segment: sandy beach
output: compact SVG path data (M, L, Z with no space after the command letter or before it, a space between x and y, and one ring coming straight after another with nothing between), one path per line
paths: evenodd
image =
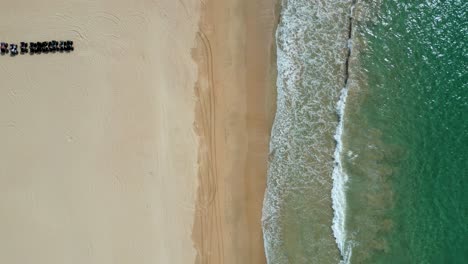
M145 0L132 1L114 0L85 1L67 0L23 1L6 2L0 10L0 41L14 43L25 41L74 40L76 50L72 53L8 56L0 56L0 263L22 264L107 263L265 263L260 221L262 201L265 188L269 135L274 112L275 88L274 46L273 35L277 12L276 0L251 1Z
M196 88L198 100L196 129L200 138L200 149L199 153L200 169L196 216L194 228L194 239L197 252L197 263L265 263L261 224L261 214L266 182L269 137L275 109L275 82L276 78L274 33L278 12L278 1L274 0L226 0L224 1L206 1L202 8L202 16L194 55L199 67L199 76Z

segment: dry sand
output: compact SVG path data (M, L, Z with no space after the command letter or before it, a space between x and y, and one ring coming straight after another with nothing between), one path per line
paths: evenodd
M0 263L16 264L113 263L193 263L196 254L191 237L197 185L197 137L193 129L195 102L193 93L197 75L197 67L191 55L199 19L199 5L197 1L180 2L171 0L145 1L106 0L92 1L66 1L60 0L16 1L3 2L0 11L0 38L9 42L70 39L75 41L75 52L69 54L8 56L0 56Z
M114 0L52 0L34 1L17 0L3 3L0 12L0 41L10 42L72 39L75 43L75 52L67 54L0 56L0 263L17 264L110 263L263 263L264 259L260 220L265 181L269 133L274 111L273 31L275 22L275 0L138 0L134 1Z

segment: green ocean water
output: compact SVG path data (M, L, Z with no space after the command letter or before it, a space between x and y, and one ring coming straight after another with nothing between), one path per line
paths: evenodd
M347 243L352 245L351 263L468 263L468 1L447 0L400 0L396 1L384 1L364 19L359 19L359 6L353 28L353 56L350 66L350 86L344 122L343 149L343 165L349 177L347 188L347 216L346 221ZM362 9L369 8L371 1L358 2Z

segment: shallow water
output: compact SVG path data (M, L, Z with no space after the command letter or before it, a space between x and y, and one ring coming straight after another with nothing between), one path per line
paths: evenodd
M284 2L277 34L278 58L278 93L277 112L270 145L271 150L267 192L265 198L263 218L266 252L269 263L338 263L340 256L332 230L332 222L333 216L331 192L332 186L333 155L335 148L334 136L338 122L336 104L344 86L345 72L345 62L348 52L348 24L352 1L325 1L292 0Z

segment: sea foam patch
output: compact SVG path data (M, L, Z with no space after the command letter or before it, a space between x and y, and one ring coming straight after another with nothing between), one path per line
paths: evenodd
M277 110L270 143L270 158L267 187L264 204L263 221L265 244L268 263L338 263L341 258L331 227L333 222L332 195L335 142L334 138L339 120L336 114L336 104L339 100L345 78L345 63L348 52L348 31L349 13L352 2L335 0L331 1L313 2L306 0L284 1L276 37L277 43L278 88Z

